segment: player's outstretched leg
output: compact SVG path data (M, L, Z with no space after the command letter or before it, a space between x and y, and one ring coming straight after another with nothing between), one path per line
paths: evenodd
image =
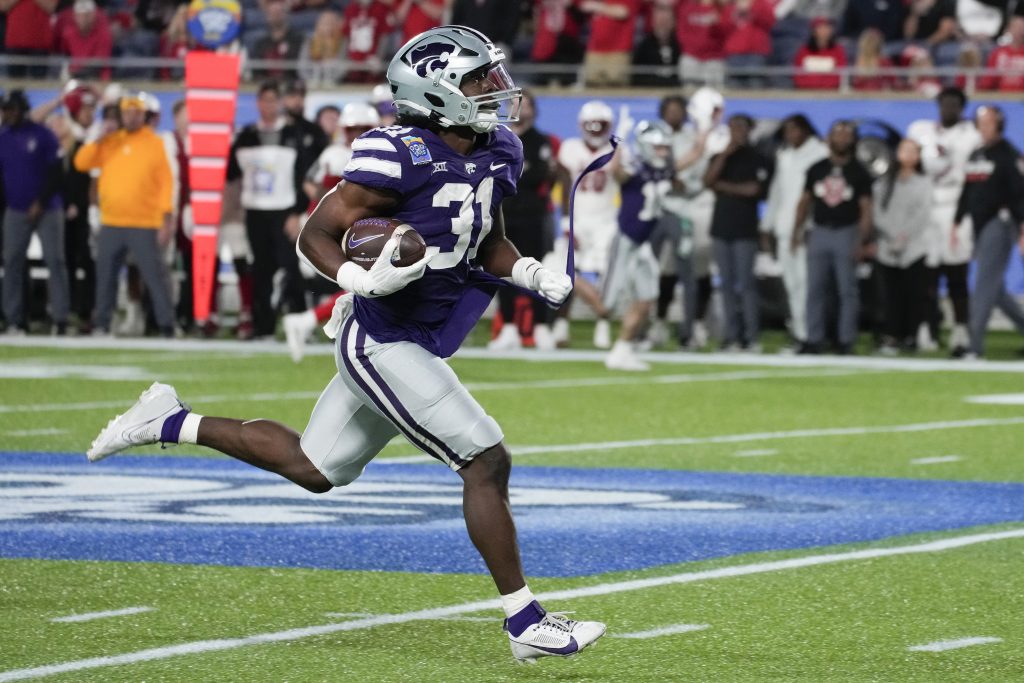
M595 641L606 632L604 623L572 620L561 614L549 613L535 600L526 583L521 564L514 523L509 505L508 482L511 466L511 459L507 449L500 443L475 458L469 465L458 471L464 482L464 514L470 537L486 563L501 595L502 605L507 617L504 623L513 655L517 661L535 663L538 658L549 656L572 656Z
M332 485L313 465L301 450L298 433L282 424L265 420L242 420L197 416L177 395L173 387L155 382L127 412L112 419L96 438L87 452L88 459L94 462L132 447L158 443L194 443L208 447L252 465L278 474L312 492L321 493L331 489Z

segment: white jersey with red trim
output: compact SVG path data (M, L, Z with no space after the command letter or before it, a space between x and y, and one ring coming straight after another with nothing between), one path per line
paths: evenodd
M581 271L601 272L605 269L611 242L617 231L617 209L620 187L607 167L590 172L579 184L574 201L574 229L577 246L576 264ZM569 138L561 144L558 154L558 162L567 169L574 182L589 164L597 158L612 151L610 142L595 150L586 145L582 138Z

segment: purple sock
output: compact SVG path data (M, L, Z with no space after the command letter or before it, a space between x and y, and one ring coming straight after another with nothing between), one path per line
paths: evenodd
M539 622L545 616L546 612L535 599L529 604L511 617L506 619L506 627L509 633L514 636L519 636L530 626Z
M165 420L162 426L160 441L162 443L178 443L180 433L183 422L190 411L186 409L183 409Z

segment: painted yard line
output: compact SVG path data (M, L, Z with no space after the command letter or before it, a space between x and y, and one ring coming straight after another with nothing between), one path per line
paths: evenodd
M154 607L144 606L138 606L121 609L70 615L49 620L54 623L75 623L91 621L101 619L132 615L154 611Z
M997 405L1024 405L1024 394L1019 393L1015 394L1002 394L980 395L969 396L964 398L965 402L974 404Z
M710 628L710 624L677 624L650 630L630 633L616 634L612 634L612 637L628 639L647 639L671 635L694 632L704 630Z
M478 383L467 383L467 387L474 391L503 390L525 390L560 387L564 388L660 383L664 384L715 381L738 381L755 379L832 377L853 374L862 374L849 371L839 371L780 373L754 371L740 372L670 375L654 378L631 377L627 378L606 377L559 380L543 380L522 382ZM273 402L285 400L306 400L319 398L321 392L266 392L251 394L224 394L183 397L192 404L235 402ZM0 414L5 413L51 411L76 411L112 408L128 408L131 404L131 397L127 396L124 400L71 403L52 403L21 405L0 405Z
M979 645L992 644L1004 642L1002 638L994 637L970 637L959 639L933 642L923 645L911 646L906 649L912 652L941 652L969 647Z
M780 452L776 449L749 449L738 451L733 455L736 457L758 457L771 456Z
M0 682L38 678L61 673L165 659L186 655L235 649L253 645L292 641L335 633L367 629L385 625L423 621L500 609L500 602L497 598L403 613L363 618L350 621L271 632L236 638L187 642L116 655L76 660L51 665L0 672ZM573 589L543 593L536 596L539 601L554 601L600 596L659 587L789 570L838 563L896 556L939 552L994 541L1024 538L1024 527L1000 532L966 535L910 545L851 551L724 567L696 572L684 572L663 577L602 584Z
M478 617L455 615L456 616L442 617L436 620L441 621L483 622L495 623L500 623L501 619L490 617ZM343 612L329 612L324 615L329 618L342 618L344 619L373 617L380 616L372 613L358 612L345 613Z
M50 436L68 433L69 430L57 428L41 428L39 429L13 430L5 432L4 435L10 437L23 437Z
M916 465L926 465L946 463L955 462L963 460L962 456L952 455L946 456L924 457L922 458L912 459L909 464Z
M653 352L640 355L643 359L658 363L690 365L714 365L804 368L829 367L899 371L1003 372L1008 373L1024 373L1024 363L1011 361L972 361L929 359L822 356L797 356L711 353ZM287 355L286 343L277 341L185 340L62 338L39 336L0 338L0 347L134 350L205 353L233 353ZM467 359L506 359L545 362L602 362L607 352L595 350L562 350L544 353L529 349L513 352L496 352L476 347L459 350L455 357ZM306 354L329 356L334 352L332 344L314 344L307 346Z
M791 439L843 436L857 436L892 433L909 433L972 428L1024 425L1024 417L1009 418L982 418L967 420L895 425L809 429L774 432L760 432L700 437L684 437L570 444L511 446L513 457L542 454L629 449L635 448L736 443ZM376 461L390 464L401 464L427 462L435 460L429 456L412 454L391 458L381 458Z

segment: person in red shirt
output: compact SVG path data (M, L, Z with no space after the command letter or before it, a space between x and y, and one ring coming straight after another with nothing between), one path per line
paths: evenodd
M639 0L583 0L579 6L582 11L591 15L590 34L584 59L584 66L587 85L598 86L625 86L628 81L636 22L640 12Z
M85 66L78 60L93 58L110 58L112 54L112 39L107 18L93 0L75 0L73 7L73 22L65 26L59 40L64 49L64 53L72 57L69 69L72 75L79 78L99 76L102 80L109 80L111 73L110 67Z
M1010 42L995 48L991 53L985 68L989 70L995 70L999 73L985 76L979 79L979 88L985 90L997 90L1005 92L1017 92L1024 91L1024 16L1014 16L1009 20L1006 33L1010 38Z
M581 14L573 0L535 0L533 15L535 28L534 39L530 55L530 61L535 64L578 64L583 60L584 49L580 38L581 32ZM540 81L556 82L561 85L569 85L575 81L577 75L571 71L566 73L542 73L537 75Z
M859 90L869 90L873 91L891 89L895 84L894 77L889 74L880 74L876 72L893 67L892 61L884 54L884 37L880 30L873 28L867 28L861 34L858 41L856 60L854 66L860 71L860 75L854 75L851 80L853 88Z
M401 43L403 44L419 34L425 31L440 25L444 10L444 0L400 0L396 7L394 23L401 26Z
M54 40L51 24L51 17L57 8L57 0L4 0L0 5L0 11L7 11L6 31L4 41L4 51L11 55L44 56L50 54ZM28 76L35 78L45 78L47 70L45 66L33 67L12 64L7 67L8 75L13 78L22 78Z
M684 84L704 84L721 87L724 81L725 63L724 44L733 27L728 22L726 7L727 0L681 0L678 6L677 25L677 37L683 53L679 61L680 77Z
M723 45L727 66L732 67L763 67L772 51L770 32L775 22L774 6L771 0L737 0L734 4L728 5L725 9L723 20L726 26L731 28ZM737 78L731 79L733 83L750 87L763 87L765 79L755 76L742 76Z
M345 37L347 59L357 64L345 75L344 82L357 83L375 83L382 77L382 65L380 54L382 40L393 28L391 8L380 0L352 0L345 9L343 17L343 33Z
M802 89L838 89L841 80L836 70L848 65L845 50L835 41L833 21L825 17L818 17L812 21L812 31L810 39L796 54L794 65L806 72L795 75L793 79L795 87Z

